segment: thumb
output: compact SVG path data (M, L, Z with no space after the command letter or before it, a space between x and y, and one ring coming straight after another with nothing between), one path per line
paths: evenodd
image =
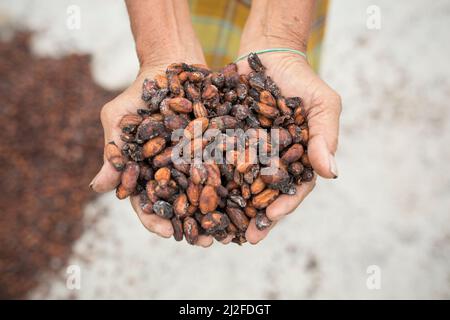
M335 153L337 149L339 126L339 118L341 110L341 100L338 94L330 89L329 93L318 98L313 98L309 106L306 107L309 130L308 153L309 160L314 170L321 176L325 178L338 178L338 171L335 157Z

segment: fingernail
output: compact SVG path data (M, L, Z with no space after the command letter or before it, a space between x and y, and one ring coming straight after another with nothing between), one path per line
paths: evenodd
M94 188L95 180L96 180L98 173L92 180L89 185L89 188L93 190L94 190Z
M338 178L338 170L335 158L330 152L329 159L329 167L330 171L333 175L334 180L335 179Z

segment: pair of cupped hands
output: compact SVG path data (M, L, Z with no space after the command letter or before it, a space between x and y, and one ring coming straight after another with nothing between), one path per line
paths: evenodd
M336 178L338 174L334 155L337 147L339 120L341 109L341 103L339 95L324 82L312 69L305 58L297 54L285 52L275 52L258 55L266 69L266 74L272 78L286 97L295 96L301 97L306 111L310 137L308 145L308 156L314 171L323 178ZM147 107L141 98L143 81L147 78L152 79L157 73L164 73L167 66L174 62L197 63L206 64L201 48L187 49L180 48L177 50L170 50L171 54L167 54L158 58L146 59L140 55L141 68L135 81L122 93L114 99L104 105L101 111L101 120L104 130L105 144L113 140L120 148L123 144L120 138L121 131L118 124L125 114L135 114L138 109ZM295 210L315 186L316 178L311 181L297 186L297 193L293 195L282 195L266 209L266 214L273 222L270 228L261 231L257 229L253 217L246 232L246 238L250 243L255 244L262 240L278 221ZM166 220L154 214L144 214L140 208L138 196L132 196L130 200L133 207L143 225L150 231L166 238L172 236L173 230L170 220ZM113 190L120 183L120 173L116 171L104 157L104 164L89 186L95 191L101 193ZM270 48L270 43L249 43L242 45L239 54L245 54L262 49ZM203 247L209 247L213 242L212 236L201 235L196 244ZM239 73L247 74L251 71L246 59L237 63ZM222 243L229 243L231 239L227 238Z

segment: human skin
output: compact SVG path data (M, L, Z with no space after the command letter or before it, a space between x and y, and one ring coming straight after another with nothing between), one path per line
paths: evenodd
M134 114L140 108L146 108L141 98L142 83L145 78L152 78L157 74L163 72L168 64L175 62L197 63L206 64L201 47L192 28L187 1L183 0L158 1L128 0L126 2L140 66L140 71L135 81L121 94L102 108L101 117L106 143L113 141L120 147L124 144L120 139L119 121L125 114ZM315 74L305 59L298 55L286 53L266 53L259 57L267 68L267 74L271 76L279 86L285 96L298 96L303 98L310 130L310 139L308 147L309 158L315 171L324 178L334 178L338 175L334 156L337 147L338 123L341 105L339 96ZM254 0L241 40L240 54L245 54L257 50L278 47L285 47L305 51L312 19L313 0ZM295 209L315 186L315 180L297 187L297 194L293 196L283 195L267 208L267 216L274 221L272 225ZM170 221L154 215L143 214L138 204L138 197L131 197L131 203L142 223L148 230L164 237L169 237L174 233ZM103 166L91 183L91 188L97 192L105 192L113 190L120 183L120 174L104 159ZM265 237L271 228L261 231L257 230L253 218L245 235L249 242L255 244ZM201 236L197 244L204 247L210 246L213 242L212 236ZM238 65L240 73L249 73L249 68L246 61L240 61ZM232 238L227 238L224 243L230 242ZM147 17L150 11L153 18Z

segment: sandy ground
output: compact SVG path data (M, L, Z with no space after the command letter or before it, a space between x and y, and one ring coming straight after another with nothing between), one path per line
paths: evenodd
M268 238L257 246L215 246L206 250L170 240L163 240L149 233L142 227L128 203L116 200L113 194L107 194L87 206L85 217L86 232L76 244L70 263L81 267L81 290L67 290L64 271L58 278L42 277L42 285L30 294L30 298L63 298L228 299L289 298L450 298L450 176L447 169L450 158L450 118L448 104L450 97L450 72L448 31L450 27L450 2L417 0L405 2L382 0L335 0L331 8L321 74L342 96L344 104L338 161L341 176L335 181L318 180L316 189L298 209L274 229ZM45 7L37 1L2 1L0 5L0 23L6 25L12 22L38 31L33 42L35 53L41 55L59 55L75 51L93 54L93 69L97 82L108 88L121 88L132 80L138 69L123 1L98 2L77 0L69 1L47 1ZM68 4L78 5L81 10L81 30L69 30L66 26ZM368 30L366 8L375 4L381 9L381 30ZM365 284L368 278L367 267L377 265L381 273L381 288L373 290Z

